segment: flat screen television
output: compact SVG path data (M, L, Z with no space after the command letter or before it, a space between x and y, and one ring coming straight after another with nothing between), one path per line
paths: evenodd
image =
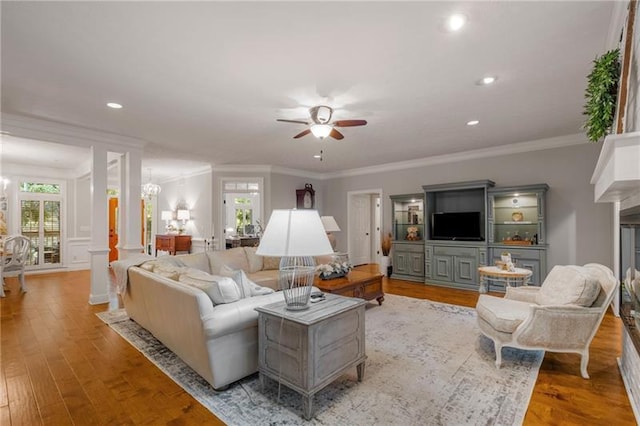
M445 240L478 241L484 240L481 233L481 216L480 212L440 212L433 214L432 223L432 239Z

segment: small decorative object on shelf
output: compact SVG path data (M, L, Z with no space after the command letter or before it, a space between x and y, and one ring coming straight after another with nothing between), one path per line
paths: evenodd
M502 252L501 257L501 261L496 262L496 266L500 267L502 270L510 272L515 272L515 265L513 261L509 252Z
M518 211L512 213L512 220L515 222L520 222L524 220L524 216L522 212Z
M352 265L348 262L333 261L328 264L324 264L318 265L316 269L320 272L320 279L326 280L343 277L347 275L352 268Z
M416 241L421 240L418 227L413 226L409 226L408 228L407 226L407 233L406 240L412 241Z

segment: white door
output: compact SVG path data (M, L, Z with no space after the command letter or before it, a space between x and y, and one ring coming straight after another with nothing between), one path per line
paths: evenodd
M355 265L371 263L371 207L370 203L371 197L367 194L360 194L351 196L350 226L352 243L350 257L351 263Z

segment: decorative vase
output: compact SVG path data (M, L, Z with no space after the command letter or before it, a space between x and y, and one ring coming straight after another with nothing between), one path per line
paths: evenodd
M382 256L380 262L379 269L381 274L383 275L387 275L390 262L390 260L389 256Z

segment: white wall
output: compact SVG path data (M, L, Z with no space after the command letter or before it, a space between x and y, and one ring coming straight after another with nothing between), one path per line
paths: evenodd
M497 186L507 186L546 183L550 186L547 198L548 269L557 264L583 264L589 262L596 262L612 266L612 211L609 205L595 204L593 200L593 189L590 180L601 147L597 144L586 143L562 148L485 158L365 175L331 179L326 182L323 201L329 210L342 210L333 216L347 218L346 192L378 188L383 188L383 232L391 231L391 208L390 195L422 192L422 185L485 179L493 180ZM347 247L347 222L343 220L346 228L336 235L340 246Z
M179 205L185 205L190 212L191 220L185 225L185 234L191 235L194 244L200 246L203 239L210 239L212 235L212 197L213 191L211 170L195 175L178 177L175 180L160 182L161 191L157 199L157 207L154 216L157 221L157 233L165 234L165 221L161 221L161 210L171 210L175 212Z

